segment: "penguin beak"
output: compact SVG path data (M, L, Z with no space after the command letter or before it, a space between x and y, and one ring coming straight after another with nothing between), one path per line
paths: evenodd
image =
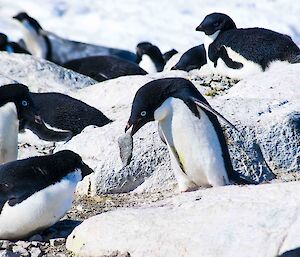
M82 163L82 168L81 166L82 176L84 177L93 173L94 172L88 165L83 162Z
M204 32L204 28L205 29L203 25L203 21L196 29L196 31L200 31Z
M139 129L145 125L148 121L143 119L138 119L135 123L131 123L129 120L125 128L125 134L131 127L131 130L130 135L133 136Z

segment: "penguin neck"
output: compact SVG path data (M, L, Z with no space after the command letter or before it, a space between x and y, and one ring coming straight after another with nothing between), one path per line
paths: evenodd
M82 174L82 173L81 169L78 168L73 171L68 173L63 179L67 180L72 183L76 184L82 180L83 179Z
M31 54L37 57L46 59L47 58L48 50L48 45L46 40L44 36L40 34L32 27L28 21L24 21L23 24L22 28L24 36L24 39L26 47Z
M158 71L157 67L156 65L153 59L154 58L152 58L147 54L143 54L143 55L139 64L140 67L150 74L153 73L159 72Z
M215 32L211 35L205 35L204 38L204 44L206 52L208 52L208 48L210 44L214 42L219 35L221 31L219 30Z

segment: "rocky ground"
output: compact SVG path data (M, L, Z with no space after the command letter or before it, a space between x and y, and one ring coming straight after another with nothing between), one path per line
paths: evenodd
M114 210L121 208L131 207L135 208L144 206L157 201L168 198L173 193L169 192L163 192L165 193L145 194L138 194L130 193L124 194L106 195L90 197L86 196L77 196L74 200L72 208L62 219L61 221L50 228L23 241L14 241L0 240L0 257L39 257L43 256L50 257L56 256L60 257L69 256L74 256L71 252L67 250L65 245L67 237L77 225L81 224L82 221L99 214ZM116 254L109 257L119 256L117 257L127 257Z

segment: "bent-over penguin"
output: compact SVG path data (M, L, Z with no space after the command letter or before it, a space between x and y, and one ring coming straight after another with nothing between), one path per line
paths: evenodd
M99 82L115 78L122 76L133 75L145 75L148 73L137 64L114 56L92 56L90 57L80 58L66 62L63 67L67 68L79 73L90 77Z
M0 239L13 240L22 239L51 226L61 219L71 207L74 193L78 182L93 171L84 163L79 155L69 150L63 150L52 155L33 157L26 159L10 162L0 166Z
M29 90L27 86L20 84L10 84L6 85L0 86L0 163L11 161L17 159L18 147L18 135L19 121L23 123L29 122L37 124L43 124L41 117L37 113L37 111L31 98L29 94Z
M20 129L27 128L29 129L39 136L39 138L49 141L65 141L78 134L86 127L90 125L101 127L113 121L108 118L99 110L81 101L66 95L59 93L29 93L32 99L34 104L38 109L41 116L44 122L53 131L45 129L44 125L41 125L29 122L20 126Z
M202 45L196 46L194 47L185 52L180 58L178 62L170 69L172 70L179 70L190 71L194 69L199 69L204 65L207 63L206 54L204 44L200 44Z
M5 51L9 53L18 53L31 54L28 51L23 48L18 44L14 42L10 42L8 39L7 35L0 33L0 51Z
M226 141L216 115L217 115L229 123L224 117L211 108L207 101L190 81L182 78L166 78L152 81L146 84L139 89L136 94L133 101L130 118L126 127L125 132L131 128L131 135L133 135L146 123L154 120L158 121L160 131L167 144L171 159L171 164L178 182L180 191L185 191L192 190L200 186L208 187L213 186L221 186L228 185L230 180L240 183L253 183L234 171L232 165L227 146Z
M25 45L28 51L33 55L37 57L46 59L51 61L52 59L52 50L51 43L48 37L44 32L43 29L39 23L34 19L24 12L22 12L13 17L13 18L19 21L22 25L22 33L23 31Z
M273 61L286 61L290 63L298 63L300 60L300 50L290 37L264 28L244 28L246 29L237 28L233 20L228 15L221 13L213 13L206 16L200 25L195 29L205 33L204 43L207 56L207 62L214 72L233 78L239 79L254 73L265 71Z

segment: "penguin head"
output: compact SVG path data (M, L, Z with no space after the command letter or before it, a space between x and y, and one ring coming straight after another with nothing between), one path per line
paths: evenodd
M201 31L205 33L207 35L213 35L215 32L220 31L225 31L227 30L236 28L236 26L234 22L228 15L221 13L214 13L207 15L201 23L196 29L196 31Z
M191 110L197 115L198 115L197 107L193 102L190 97L195 96L200 93L191 82L185 79L181 78L166 78L152 81L146 84L139 89L136 94L133 101L132 105L131 114L125 129L126 133L132 126L131 135L133 135L142 127L147 123L151 121L163 119L167 114L160 114L158 119L156 115L156 111L163 103L166 100L170 97L178 98L184 101Z
M0 105L1 106L9 102L13 102L15 104L17 111L17 115L19 120L26 123L28 121L40 124L44 123L43 122L41 118L38 114L30 95L28 87L22 84L6 84L8 85L1 86L0 89L1 90Z
M140 42L136 47L136 54L137 58L136 62L139 64L141 62L143 55L148 55L151 59L155 65L158 72L162 71L166 63L164 58L159 48L149 42Z
M53 164L55 172L58 173L65 175L76 170L80 170L81 172L82 179L86 176L91 174L94 172L93 171L88 165L84 163L81 157L76 153L70 150L63 150L51 155L47 156L50 158L52 164Z
M23 12L21 12L16 15L16 16L12 17L17 20L21 23L26 27L30 27L35 30L35 32L39 34L39 33L42 29L42 28L38 22L27 14L28 13Z
M4 51L6 49L8 42L8 38L5 34L1 33L0 34L0 51Z

